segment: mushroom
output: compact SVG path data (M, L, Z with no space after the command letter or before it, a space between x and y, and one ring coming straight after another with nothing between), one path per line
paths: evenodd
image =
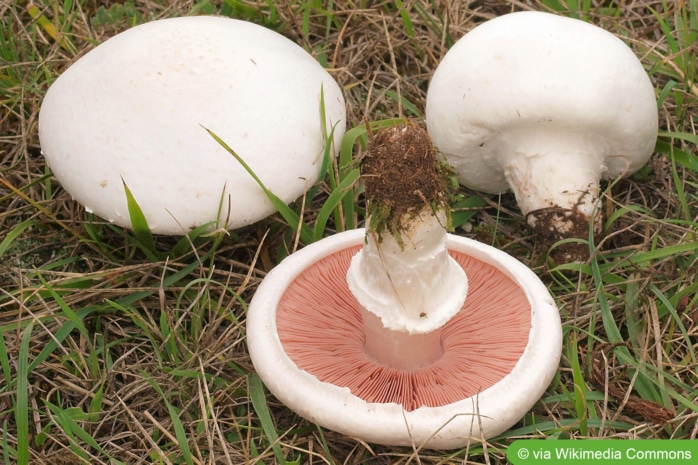
M332 144L341 141L345 127L345 105L340 87L312 56L281 34L248 22L220 17L200 16L159 20L136 26L111 38L80 58L55 81L47 92L40 111L39 134L43 154L59 182L86 210L122 226L131 227L124 184L128 187L145 216L152 233L181 235L198 226L234 229L253 223L274 212L275 208L251 175L207 132L207 128L233 148L271 192L288 203L296 199L317 180L328 136L334 127ZM324 98L324 122L321 117L321 94Z
M378 133L370 142L362 163L369 213L368 228L342 232L313 243L286 258L265 277L251 301L247 317L247 344L255 369L270 391L281 401L304 418L335 431L373 443L447 449L496 436L515 424L542 395L558 368L562 341L559 313L547 289L531 270L510 255L473 240L445 233L449 213L443 187L448 170L438 161L425 131L415 125L393 127Z
M431 79L426 100L426 120L429 133L434 143L457 172L460 183L470 188L488 193L499 193L511 189L529 225L551 245L563 238L588 238L591 226L596 237L601 233L602 217L598 203L601 179L611 179L633 173L644 165L653 152L658 130L658 114L653 86L640 61L622 41L607 31L582 21L540 12L518 12L501 16L481 24L465 35L447 52ZM583 256L588 247L578 243L562 253L560 258L569 260Z

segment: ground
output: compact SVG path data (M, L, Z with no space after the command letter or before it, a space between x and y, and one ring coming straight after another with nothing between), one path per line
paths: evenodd
M661 438L694 439L698 436L698 276L698 198L698 94L695 45L698 34L697 0L612 2L587 0L463 1L412 0L363 1L147 0L121 3L92 0L8 0L0 3L0 461L7 464L216 463L448 464L507 463L504 453L515 438ZM579 264L551 260L559 244L545 245L528 228L511 195L485 195L462 188L451 207L454 231L504 250L530 267L546 283L562 314L564 345L559 371L543 397L514 428L499 437L453 452L379 446L334 433L299 418L268 394L256 376L246 349L245 316L248 303L265 274L291 252L336 231L362 226L365 220L364 184L357 181L356 163L366 150L366 123L374 131L408 119L421 126L428 80L451 44L478 24L503 13L532 9L581 18L619 35L641 60L655 87L660 114L660 133L651 162L636 175L603 184L603 237L587 245L590 257ZM71 63L114 34L147 20L193 14L219 14L253 21L282 33L311 53L341 85L347 102L348 131L335 163L329 165L324 178L289 209L242 230L169 238L121 229L85 212L57 183L41 156L37 130L38 111L47 88Z

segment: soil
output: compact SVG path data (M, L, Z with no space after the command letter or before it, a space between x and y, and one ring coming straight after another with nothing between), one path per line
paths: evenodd
M557 207L534 210L527 215L536 217L533 231L540 239L545 248L549 249L559 241L566 239L574 239L578 238L585 239L589 237L590 219L576 208L571 209L564 209ZM578 242L567 242L557 245L549 254L555 263L566 263L576 261L586 261L589 257L589 246L587 242ZM572 226L563 232L558 229L553 225L563 222Z
M450 193L449 182L454 173L449 166L437 159L435 149L426 131L415 124L404 124L381 130L371 138L361 164L362 177L364 181L370 219L369 228L380 235L387 230L395 236L409 227L409 216L418 214L425 206L436 210L442 208L448 213L448 202Z

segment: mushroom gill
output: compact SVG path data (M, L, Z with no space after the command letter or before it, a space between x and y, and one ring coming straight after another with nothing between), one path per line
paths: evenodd
M465 271L471 281L468 297L460 311L444 326L441 338L443 355L430 365L411 370L393 368L380 364L368 355L364 349L365 338L360 306L348 288L345 278L351 259L361 247L353 247L336 252L309 266L288 287L278 306L276 320L279 338L288 357L301 369L311 374L321 381L348 388L356 396L370 403L398 403L409 412L423 406L432 407L442 406L473 396L495 384L510 372L521 356L527 344L531 326L531 306L524 291L511 279L495 267L465 254L451 251L451 255Z

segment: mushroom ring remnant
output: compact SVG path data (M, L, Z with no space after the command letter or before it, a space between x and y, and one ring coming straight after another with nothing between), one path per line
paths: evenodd
M253 223L277 211L271 201L246 169L205 130L210 129L238 154L272 193L289 204L317 181L326 147L326 134L333 133L333 144L338 145L345 131L345 103L340 87L313 57L297 44L273 31L253 23L221 17L197 16L154 21L133 27L109 39L78 60L53 83L43 101L39 118L41 149L56 178L68 192L89 211L121 226L131 227L124 182L142 210L152 233L180 235L200 226L233 229ZM320 109L324 95L324 114Z
M289 256L265 277L250 304L247 320L248 347L255 369L270 391L281 401L301 416L326 428L373 443L446 449L462 447L474 439L491 438L509 429L526 414L545 391L557 370L562 346L561 324L557 307L545 286L530 269L506 253L467 238L448 234L447 249L468 275L469 288L463 309L442 328L443 356L429 366L403 371L380 365L365 352L360 306L348 289L346 275L351 259L364 245L366 230L358 229L337 234L310 245Z

